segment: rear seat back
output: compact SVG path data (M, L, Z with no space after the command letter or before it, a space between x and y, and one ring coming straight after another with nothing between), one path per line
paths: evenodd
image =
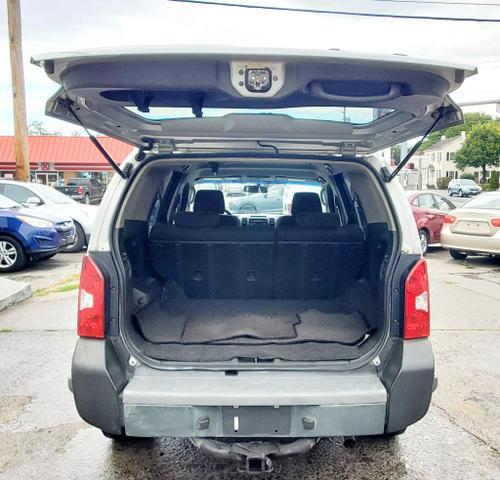
M159 223L152 228L149 242L151 262L154 270L164 280L175 280L190 298L331 298L338 295L344 281L359 275L364 259L364 240L362 230L354 225L341 226L337 214L322 213L317 193L297 194L306 201L297 201L292 221L278 224L276 229L260 226L248 226L224 225L219 207L209 212L198 207L194 212L176 213L174 224Z
M346 280L359 276L364 260L364 240L362 231L357 225L349 225L341 226L337 215L325 213L303 213L295 216L295 221L293 225L283 225L277 229L276 296L280 298L332 298L338 296Z
M150 237L150 254L154 270L163 280L172 279L179 284L189 298L272 298L274 233L272 229L254 227L220 226L219 214L204 214L205 218L199 222L192 223L193 215L177 214L174 225L163 223L158 224L152 229Z

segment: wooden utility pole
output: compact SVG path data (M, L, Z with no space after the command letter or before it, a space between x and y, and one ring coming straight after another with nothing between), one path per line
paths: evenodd
M16 168L15 179L23 181L29 181L29 159L26 117L25 90L23 67L22 42L20 0L7 0L8 17L10 52L12 79L13 109L14 115L15 153Z

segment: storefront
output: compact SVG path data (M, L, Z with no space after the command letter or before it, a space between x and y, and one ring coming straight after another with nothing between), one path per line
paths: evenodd
M50 185L64 185L70 178L95 178L104 184L108 183L114 171L96 148L87 137L69 136L29 136L30 181ZM14 136L0 136L0 178L14 178L15 168ZM126 157L133 152L133 147L120 141L106 137L99 137L100 142L117 164L121 164Z

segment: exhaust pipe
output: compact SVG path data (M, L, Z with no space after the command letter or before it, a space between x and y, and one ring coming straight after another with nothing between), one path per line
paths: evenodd
M224 443L216 440L199 438L190 438L191 442L204 453L217 459L234 462L239 464L238 470L243 473L252 474L256 474L269 473L273 471L272 460L275 458L305 454L313 448L319 439L313 438L302 438L289 443L269 442Z

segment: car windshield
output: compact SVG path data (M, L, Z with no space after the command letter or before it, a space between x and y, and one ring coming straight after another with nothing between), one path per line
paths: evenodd
M461 184L471 186L475 186L477 185L475 181L468 179L463 179L465 180L461 180Z
M58 204L71 204L76 203L74 200L60 192L50 187L43 185L36 184L32 184L32 188L35 192L44 197L51 202Z
M5 209L20 208L23 206L22 205L15 201L1 194L0 195L0 209Z
M266 215L277 216L290 214L293 195L298 192L314 192L320 196L322 188L320 182L301 180L281 180L257 179L247 180L227 178L206 178L197 180L193 191L206 190L218 190L223 193L225 201L225 207L228 212L234 215L262 214ZM189 209L192 210L194 205L194 195L192 195Z
M463 207L469 208L482 209L496 209L500 210L500 194L496 194L488 195L483 194L465 203Z

